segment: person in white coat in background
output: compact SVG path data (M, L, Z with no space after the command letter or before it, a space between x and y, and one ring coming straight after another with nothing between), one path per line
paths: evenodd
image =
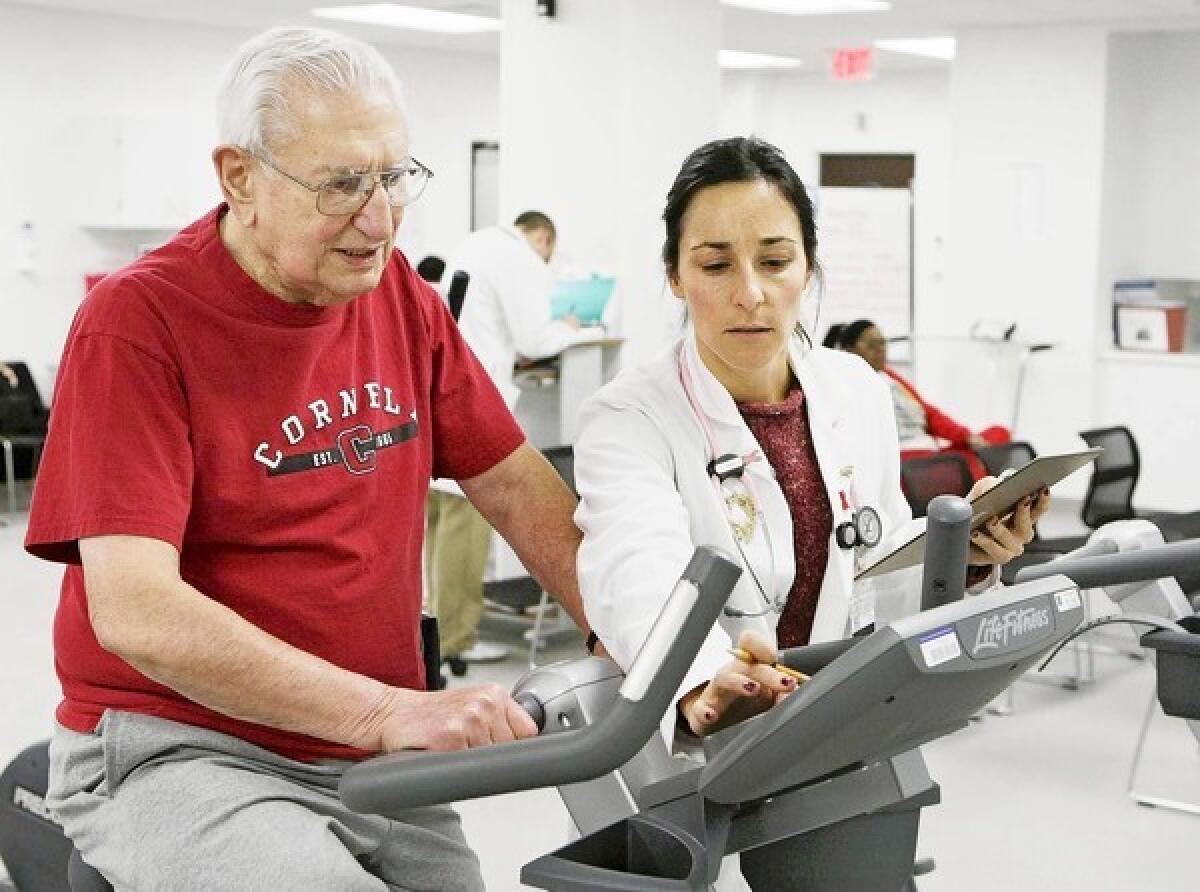
M581 500L575 520L585 536L576 563L587 614L595 634L618 664L628 669L695 546L716 545L743 563L744 571L680 690L676 710L663 720L668 742L678 746L768 708L793 691L797 681L771 667L778 648L841 638L874 623L873 593L853 581L856 568L868 565L917 531L899 484L899 453L890 394L867 364L855 356L814 346L799 319L819 274L813 208L803 185L778 148L751 137L710 142L687 157L667 197L663 256L669 288L685 305L688 319L684 337L648 363L625 371L585 403L580 414L574 472ZM970 583L979 588L995 577L994 566L1021 553L1050 497L1043 493L972 537ZM753 889L810 888L800 848L786 877L772 872L779 851L772 846L742 855L742 872ZM822 832L833 844L860 845L868 862L883 820L902 835L916 832L916 813L893 816L864 816ZM859 889L857 877L822 877L814 888ZM746 661L729 657L734 644L746 651ZM976 490L995 484L989 477Z
M538 359L553 356L581 338L579 320L570 315L553 320L550 297L553 281L549 267L556 243L556 226L542 211L527 211L519 215L511 226L493 226L471 233L449 257L442 281L448 284L458 270L468 273L469 281L459 320L460 332L494 382L511 412L520 393L512 377L517 358ZM433 481L426 502L426 574L430 608L438 620L442 656L456 674L465 673L467 663L502 659L508 652L502 645L476 639L483 606L483 581L492 529L453 481Z

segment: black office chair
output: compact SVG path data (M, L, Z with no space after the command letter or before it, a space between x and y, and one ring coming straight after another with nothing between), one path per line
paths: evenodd
M1040 558L1022 557L1011 563L1017 566L1006 566L1002 576L1012 578L1021 567L1031 564L1041 563L1085 545L1090 534L1046 538L1035 527L1033 540L1025 546L1027 554L1046 555ZM1036 458L1036 452L1028 442L1015 441L1010 443L986 446L976 451L990 475L998 476L1005 471L1019 469ZM1005 578L1005 583L1010 582L1010 578Z
M447 291L447 302L452 315L456 321L460 319L470 276L467 272L460 270L454 273Z
M1003 444L988 445L975 450L990 475L997 476L1009 469L1018 469L1036 458L1036 452L1029 443L1022 441L1015 441Z
M428 255L419 262L416 267L416 271L421 278L432 284L436 284L440 282L443 276L445 268L445 262L442 258L435 255Z
M938 495L947 494L966 496L975 481L970 468L963 456L949 452L901 460L901 487L915 517L925 517L929 502Z
M1125 425L1081 431L1080 436L1090 445L1104 450L1096 459L1093 476L1083 507L1083 519L1092 527L1114 520L1141 518L1155 523L1162 531L1166 541L1200 537L1200 511L1186 512L1139 512L1133 507L1133 494L1140 475L1140 453L1131 431Z
M11 446L14 469L14 480L31 479L36 468L38 454L41 448L40 444L29 444L29 438L44 440L47 430L49 411L43 401L27 364L20 361L0 361L11 368L17 377L17 386L13 389L4 377L0 377L0 436L8 435L22 438L25 442ZM5 466L0 462L0 480L6 480Z
M574 471L573 447L568 445L549 447L542 450L543 454L575 495L577 496Z
M1158 527L1167 542L1200 537L1200 511L1184 512L1138 512L1133 505L1133 494L1140 475L1140 454L1133 433L1124 425L1080 431L1080 435L1090 446L1104 449L1097 458L1082 510L1083 521L1092 527L1112 521L1137 518L1150 521ZM1180 586L1189 596L1200 594L1200 567L1194 571L1177 576Z

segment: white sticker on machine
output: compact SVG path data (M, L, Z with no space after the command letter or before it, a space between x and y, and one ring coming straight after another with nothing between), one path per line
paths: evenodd
M944 627L922 638L920 644L921 649L927 668L932 668L952 660L960 656L962 652L955 631L953 627Z
M1080 608L1080 599L1079 590L1072 588L1055 592L1055 600L1057 608L1060 613Z

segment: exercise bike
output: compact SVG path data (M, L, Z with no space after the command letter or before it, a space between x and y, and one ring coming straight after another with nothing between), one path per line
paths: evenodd
M710 888L726 855L759 850L778 860L773 888L887 890L912 889L917 813L941 798L920 754L920 745L961 728L1017 677L1085 629L1081 587L1107 586L1116 603L1156 628L1142 642L1159 651L1159 694L1168 713L1189 719L1200 730L1200 622L1169 575L1200 560L1200 542L1131 546L1107 534L1083 554L1030 570L1026 582L963 600L966 504L946 496L932 504L921 604L937 605L859 638L784 651L781 661L813 677L768 713L704 739L704 764L669 757L656 725L682 677L670 669L692 633L680 619L677 590L626 677L606 660L592 658L543 668L518 683L516 694L543 728L541 738L451 754L399 754L379 757L349 769L342 782L342 798L355 810L392 815L415 806L556 785L582 837L524 866L521 882L545 890L702 890ZM868 814L896 818L880 823L868 855L830 844L830 829ZM690 619L705 628L720 608L695 604ZM829 876L852 877L851 885L828 886Z
M921 604L931 608L858 638L784 651L782 661L813 678L772 711L704 739L705 763L670 757L657 727L741 570L711 549L698 549L627 675L602 657L544 666L519 682L513 694L542 728L538 738L454 753L391 754L363 762L346 772L340 792L355 810L395 815L405 808L557 785L581 838L526 865L520 879L530 886L550 890L702 890L712 886L725 856L746 851L777 858L780 877L806 876L778 887L821 890L821 875L862 867L853 889L894 891L911 887L918 812L941 798L918 750L921 744L958 729L1018 676L1080 630L1085 616L1078 586L1098 584L1087 572L1124 584L1169 574L1173 566L1200 560L1198 542L1143 549L1135 556L1086 554L1065 571L965 600L966 503L946 496L931 505ZM60 834L49 869L37 864L19 840L30 826L29 804L8 803L17 786L0 780L0 849L20 892L65 891L65 863L71 845ZM1200 689L1200 625L1146 635L1146 646L1160 646L1160 697L1168 662L1175 662L1164 705L1170 713L1200 719L1194 691ZM884 816L869 858L831 844L829 830L867 815ZM1166 594L1166 606L1132 586L1126 597L1161 617L1184 609Z

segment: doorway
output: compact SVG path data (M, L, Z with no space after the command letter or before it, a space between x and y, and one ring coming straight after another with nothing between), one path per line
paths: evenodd
M472 145L471 178L471 203L470 230L473 232L483 228L496 225L498 221L499 157L500 146L497 142L474 141Z

